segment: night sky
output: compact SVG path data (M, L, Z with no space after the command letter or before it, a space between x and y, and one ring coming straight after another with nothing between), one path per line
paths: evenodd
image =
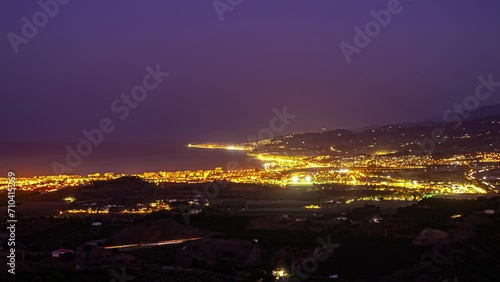
M267 126L273 114L272 109L287 106L289 112L297 115L284 132L318 131L322 129L356 128L372 125L429 120L440 116L444 110L474 93L478 76L491 74L500 81L500 2L496 0L474 1L401 1L402 8L360 54L353 55L351 64L347 63L338 44L344 41L353 45L356 26L363 28L373 17L369 11L387 9L387 1L292 1L244 0L221 21L211 1L71 1L60 8L27 44L20 44L16 55L7 35L11 32L22 36L23 16L31 21L34 13L41 10L36 1L5 0L0 3L0 26L3 37L0 44L1 67L0 141L4 144L58 142L76 142L82 138L81 130L95 128L102 118L108 117L116 121L116 130L105 138L105 142L165 142L234 141L245 140ZM147 74L145 67L158 65L170 75L121 122L110 109L110 104L123 93L129 93ZM500 103L499 95L493 95L485 104ZM3 161L2 169L9 166Z

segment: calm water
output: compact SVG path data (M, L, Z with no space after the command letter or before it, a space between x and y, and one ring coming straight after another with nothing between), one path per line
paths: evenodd
M118 144L108 144L95 147L90 155L83 158L81 164L74 168L73 174L85 174L97 172L103 172L140 173L146 171L165 171L205 169L210 169L221 166L225 169L246 168L253 168L261 166L260 162L249 158L243 151L208 150L187 148L185 144L166 145ZM74 148L75 143L59 144L45 143L43 144L11 144L2 146L0 150L0 173L6 176L8 171L14 171L19 177L37 175L51 175L55 174L51 164L56 161L64 165L67 152L65 146L69 144Z

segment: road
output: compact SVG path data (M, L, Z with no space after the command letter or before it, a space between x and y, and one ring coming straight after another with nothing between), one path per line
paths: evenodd
M123 250L127 250L138 249L155 247L168 245L172 245L181 244L186 242L200 240L207 237L196 237L194 238L190 238L180 239L161 241L150 243L145 243L133 244L123 245L109 246L103 247L104 249L109 250L118 249Z

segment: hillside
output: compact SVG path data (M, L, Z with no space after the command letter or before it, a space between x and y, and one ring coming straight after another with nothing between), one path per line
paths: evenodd
M383 126L378 128L361 132L355 132L343 129L319 133L311 133L299 134L276 138L270 144L260 145L254 151L258 153L275 152L283 154L350 156L365 154L387 153L402 154L419 154L428 153L450 155L481 151L500 151L500 114L465 121L459 124L453 123L434 123L423 125L400 124ZM487 109L480 112L486 113L491 110Z

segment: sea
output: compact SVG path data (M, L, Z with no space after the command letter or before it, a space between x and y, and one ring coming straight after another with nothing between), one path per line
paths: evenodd
M147 172L189 170L213 169L219 166L226 170L257 168L262 167L262 163L248 156L245 151L212 150L206 149L188 148L186 144L177 144L167 143L163 144L139 143L105 143L93 147L88 155L77 157L75 153L69 153L76 148L76 143L13 143L0 145L0 170L5 176L10 171L15 172L17 177L30 177L38 175L75 174L83 175L109 172L130 174Z

